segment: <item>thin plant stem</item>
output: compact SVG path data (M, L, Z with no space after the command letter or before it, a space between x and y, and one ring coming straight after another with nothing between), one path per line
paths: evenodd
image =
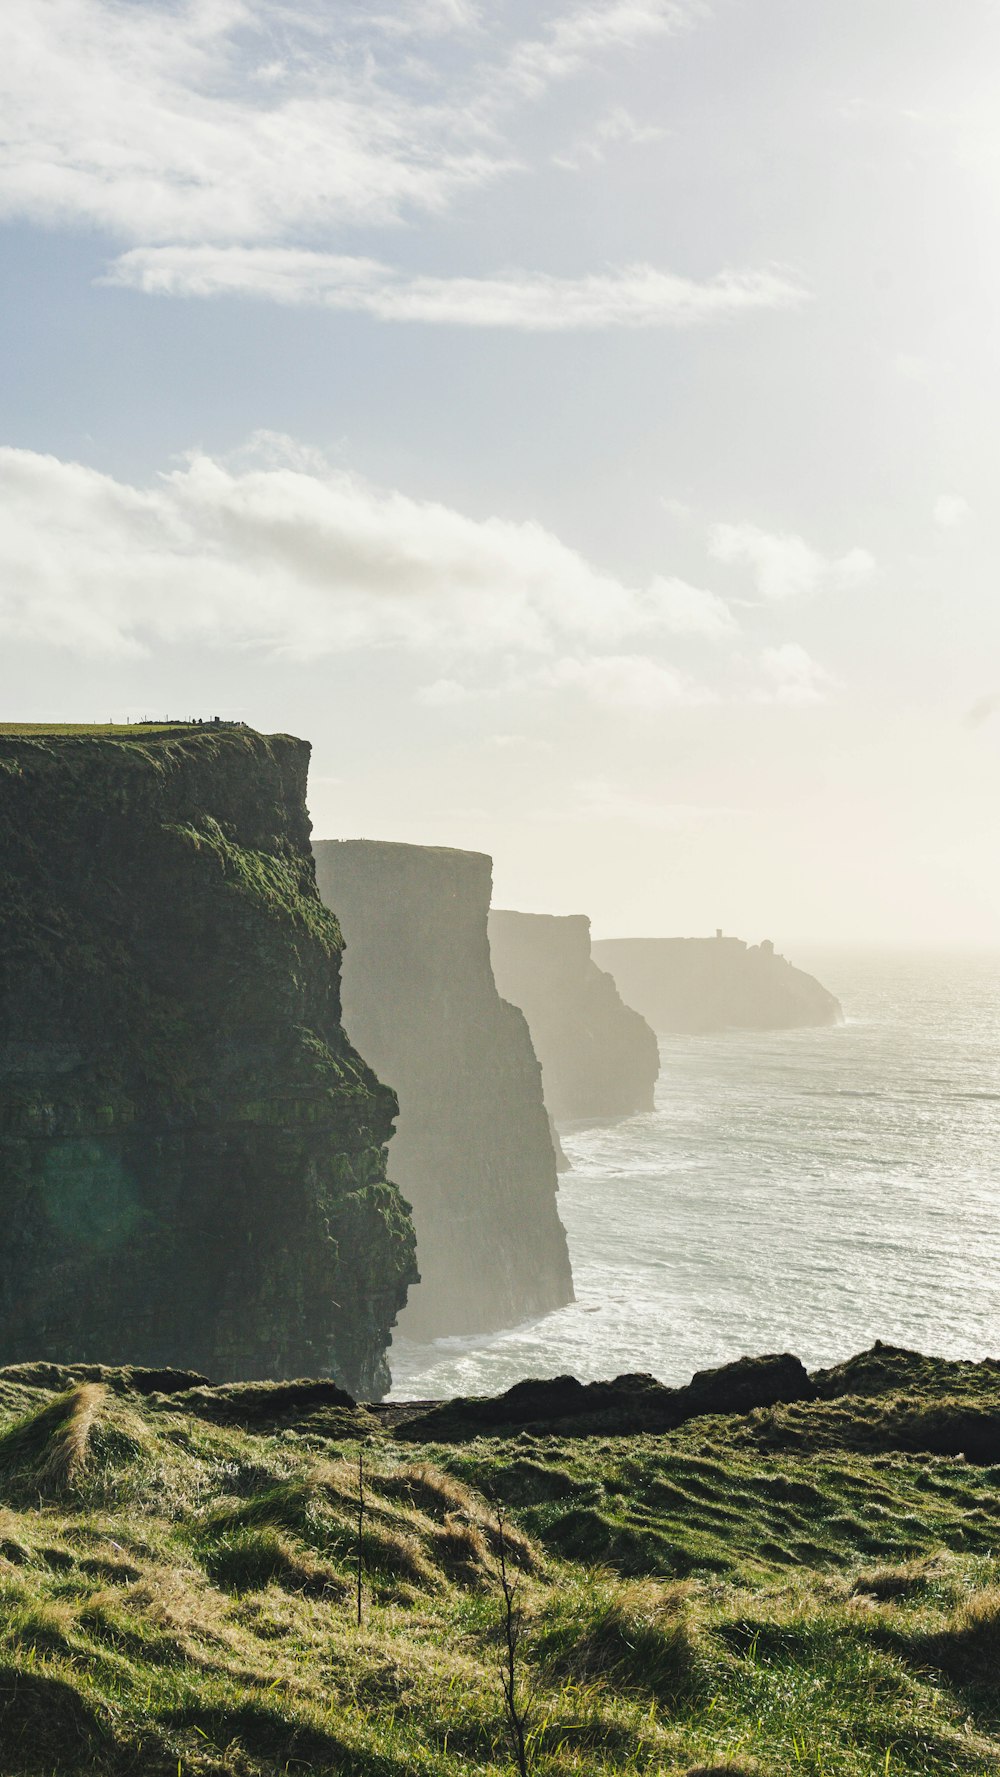
M530 1711L528 1702L519 1696L518 1654L523 1622L521 1611L516 1602L518 1581L510 1577L507 1559L507 1541L505 1533L505 1518L502 1506L497 1505L495 1509L498 1539L498 1565L497 1574L503 1601L504 1612L502 1625L503 1645L500 1675L514 1758L519 1777L529 1777L528 1738Z
M363 1558L363 1536L365 1505L363 1451L363 1447L359 1442L358 1451L358 1492L357 1515L356 1560L356 1619L358 1629L362 1624Z

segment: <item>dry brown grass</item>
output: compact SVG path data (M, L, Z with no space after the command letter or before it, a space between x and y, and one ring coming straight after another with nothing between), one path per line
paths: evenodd
M373 1483L386 1498L410 1504L432 1517L446 1518L457 1513L473 1516L481 1507L481 1502L462 1482L427 1463L411 1463L385 1474L373 1477Z
M440 1582L440 1576L428 1559L417 1537L400 1528L375 1524L366 1528L363 1541L365 1567L374 1567L378 1572L423 1588L435 1588Z
M365 1467L366 1513L364 1556L367 1569L419 1587L435 1589L445 1576L465 1585L486 1586L494 1580L499 1550L498 1528L491 1505L461 1481L427 1463L409 1463L383 1471ZM349 1515L357 1508L357 1469L349 1460L318 1462L309 1470L309 1481L318 1497ZM504 1533L507 1559L524 1572L540 1572L544 1560L536 1542L508 1520Z
M479 1526L458 1515L449 1515L435 1537L434 1546L435 1558L445 1570L464 1583L485 1584L493 1577L493 1561L487 1541Z
M85 1382L73 1390L68 1398L66 1417L63 1424L51 1439L47 1456L39 1471L38 1478L40 1490L44 1493L57 1495L70 1491L87 1468L90 1451L90 1438L107 1395L105 1385Z

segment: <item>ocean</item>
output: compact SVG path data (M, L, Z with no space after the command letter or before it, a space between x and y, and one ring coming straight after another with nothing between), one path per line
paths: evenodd
M954 1358L1000 1355L1000 956L825 951L793 956L841 998L844 1025L803 1031L660 1037L662 1065L655 1111L606 1124L572 1123L559 1128L572 1171L561 1178L559 1200L573 1263L576 1303L541 1319L491 1336L392 1346L393 1400L498 1392L522 1377L572 1373L583 1381L642 1370L670 1384L745 1353L792 1351L810 1367L837 1361L879 1339Z

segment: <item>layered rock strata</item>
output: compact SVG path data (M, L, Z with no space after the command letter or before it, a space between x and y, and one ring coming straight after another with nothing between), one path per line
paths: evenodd
M491 860L484 855L453 850L361 840L315 844L319 890L342 924L346 942L343 979L345 1024L353 1039L398 1093L400 1109L392 1169L413 1208L420 1279L399 1325L413 1339L492 1330L541 1315L573 1299L566 1238L557 1213L555 1160L543 1098L540 1070L522 1012L499 997L491 968L487 924L491 887Z
M385 1171L396 1100L347 1041L339 1016L340 930L316 891L305 800L309 748L300 740L241 729L175 726L158 731L0 734L0 1355L5 1362L52 1358L191 1368L220 1380L326 1374L361 1396L379 1397L389 1383L384 1350L415 1269L413 1232L406 1205Z
M545 1102L555 1120L611 1117L652 1109L659 1064L656 1036L643 1017L624 1002L611 975L599 967L591 955L590 920L585 916L550 916L495 909L488 919L493 970L500 993L523 1010L542 1069Z
M618 939L595 941L592 952L600 965L609 971L626 1001L638 1009L657 1032L704 1033L728 1028L777 1029L836 1024L842 1021L842 1010L836 998L812 976L794 967L767 941L751 948L743 940L719 934L714 938Z

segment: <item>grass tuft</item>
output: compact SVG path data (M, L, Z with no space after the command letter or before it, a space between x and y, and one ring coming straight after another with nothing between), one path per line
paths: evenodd
M272 1525L244 1527L219 1539L205 1555L206 1570L213 1584L230 1593L239 1594L260 1591L272 1584L307 1596L344 1597L348 1589L345 1579L331 1566L321 1561Z
M0 1436L0 1484L15 1492L27 1490L42 1497L57 1498L77 1487L91 1459L91 1437L108 1392L101 1385L85 1382L19 1420Z
M608 1681L619 1691L642 1693L672 1707L708 1685L713 1662L706 1655L693 1608L693 1588L684 1584L663 1584L648 1580L619 1582L612 1574L596 1574L586 1582L583 1593L571 1594L556 1606L550 1624L536 1640L537 1653L556 1675L582 1683L596 1679Z
M57 1496L72 1490L89 1462L91 1435L107 1392L102 1385L89 1383L73 1389L67 1398L67 1412L63 1423L50 1439L47 1454L39 1472L40 1488L43 1494Z

